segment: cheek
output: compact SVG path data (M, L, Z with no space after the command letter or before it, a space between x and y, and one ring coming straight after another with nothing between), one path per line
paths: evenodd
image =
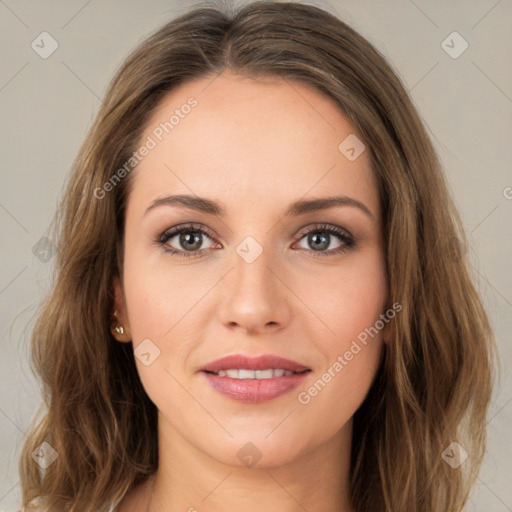
M197 300L196 296L202 290L196 288L201 282L200 273L187 272L179 265L172 265L166 262L165 255L160 254L160 249L154 248L149 251L135 247L125 259L124 284L131 331L135 344L145 338L162 339Z
M316 340L317 348L324 354L324 367L319 373L319 382L314 389L305 390L307 395L301 403L315 400L315 407L328 407L334 403L342 404L336 414L344 415L355 412L366 395L378 368L383 342L384 327L393 319L385 316L388 296L388 287L384 262L379 253L375 252L374 257L366 259L361 258L351 266L341 267L339 273L318 281L313 296L317 315L329 329L323 328L316 337L312 332L310 338ZM381 319L384 314L386 322Z
M380 252L376 250L369 253L360 258L356 256L342 264L335 271L316 273L309 278L305 288L311 290L310 297L311 308L325 323L329 328L329 346L336 348L341 348L355 338L367 328L373 325L385 311L388 295L388 286L384 261Z
M180 280L180 272L164 272L160 267L141 262L138 265L135 257L127 260L124 277L126 299L136 365L141 382L153 402L159 407L171 407L177 400L169 400L170 396L179 397L179 386L173 378L178 367L172 368L168 361L171 357L175 364L181 366L185 364L191 345L180 341L187 339L182 330L186 323L186 313L192 306L191 295L196 296L191 290L184 292Z
M382 335L381 314L385 314L386 300L386 282L379 273L375 275L353 280L347 278L341 290L339 286L331 292L331 300L324 303L325 315L321 317L335 334L315 337L317 348L324 356L324 363L308 386L298 390L297 401L303 409L304 428L313 428L318 417L324 418L321 436L326 439L335 434L339 428L349 420L361 405L367 395L378 369L383 346Z
M134 250L125 260L124 284L130 327L139 375L149 395L155 399L164 392L163 384L169 388L178 387L171 376L184 372L191 352L200 338L195 319L201 299L213 284L205 281L204 272L186 271L184 266L172 265L161 258L157 261L151 261L147 254ZM137 356L143 350L151 353L150 364L146 366Z
M143 338L159 338L172 327L173 316L170 312L174 310L179 297L175 290L170 290L164 280L156 278L149 272L133 274L127 273L125 279L126 297L130 323L130 327L135 345Z

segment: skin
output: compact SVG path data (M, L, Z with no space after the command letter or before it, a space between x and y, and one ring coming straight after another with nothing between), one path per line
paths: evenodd
M351 162L337 148L348 135L362 136L334 102L307 85L270 78L254 80L226 71L219 76L187 82L167 95L148 123L142 140L193 95L199 103L137 166L127 206L124 269L121 282L114 281L117 317L126 334L114 334L120 343L133 340L134 349L148 337L161 353L148 367L135 358L142 384L159 411L159 469L146 483L128 494L120 506L120 512L145 511L151 497L150 510L216 512L241 509L245 512L354 511L349 496L349 459L352 436L352 417L367 394L377 370L383 343L387 342L387 328L379 332L306 406L297 400L298 393L308 389L387 308L388 291L378 191L367 151ZM299 362L312 369L303 386L268 402L250 405L229 399L212 389L199 369L206 363L235 352L249 355L274 354ZM196 245L204 254L187 260L170 254L153 239L173 226L191 222L212 231ZM292 201L343 194L363 202L374 218L357 208L347 205L296 217L280 215ZM218 201L226 208L225 218L165 204L144 214L154 199L172 194L192 194ZM346 242L332 234L322 232L329 240L320 253L303 233L321 223L346 229L356 240L356 245L338 254L332 253ZM259 243L263 252L250 264L235 251L248 235ZM253 467L246 467L236 453L250 441L263 455ZM165 243L186 253L178 234Z

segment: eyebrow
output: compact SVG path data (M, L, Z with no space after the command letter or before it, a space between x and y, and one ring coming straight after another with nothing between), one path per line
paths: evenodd
M283 216L297 216L314 212L323 211L338 206L344 206L355 207L362 211L373 220L375 220L374 215L365 204L353 198L346 196L332 196L312 199L308 200L299 200L294 202L284 211ZM203 197L188 195L173 195L155 199L147 209L144 215L155 208L164 205L182 207L212 215L221 216L226 216L226 210L217 202Z

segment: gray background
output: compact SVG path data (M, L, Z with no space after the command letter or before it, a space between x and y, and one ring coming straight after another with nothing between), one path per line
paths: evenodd
M193 2L88 0L56 1L0 0L0 73L1 151L0 226L2 237L0 256L0 333L1 337L0 378L0 511L16 511L20 496L17 461L28 424L40 403L40 392L28 365L28 342L39 300L49 288L53 259L45 262L44 254L33 248L47 232L70 165L93 118L108 83L120 63L144 37L187 8ZM494 326L500 351L501 366L488 424L489 442L487 455L467 510L512 511L512 381L508 372L512 365L512 269L512 122L512 0L449 1L421 0L363 1L359 0L335 0L315 2L355 27L387 56L404 82L424 120L445 166L446 176L471 241L469 251L477 284ZM45 30L59 43L56 51L44 60L30 45ZM461 50L462 40L444 40L456 30L470 46L456 59L443 49L450 45L452 54Z

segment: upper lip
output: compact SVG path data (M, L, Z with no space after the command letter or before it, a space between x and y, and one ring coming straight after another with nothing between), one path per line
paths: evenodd
M251 357L240 354L234 354L218 359L207 364L199 370L204 371L217 372L221 370L234 369L263 370L268 369L282 369L297 372L302 372L309 369L309 368L295 361L287 359L271 354L266 354L256 357Z

